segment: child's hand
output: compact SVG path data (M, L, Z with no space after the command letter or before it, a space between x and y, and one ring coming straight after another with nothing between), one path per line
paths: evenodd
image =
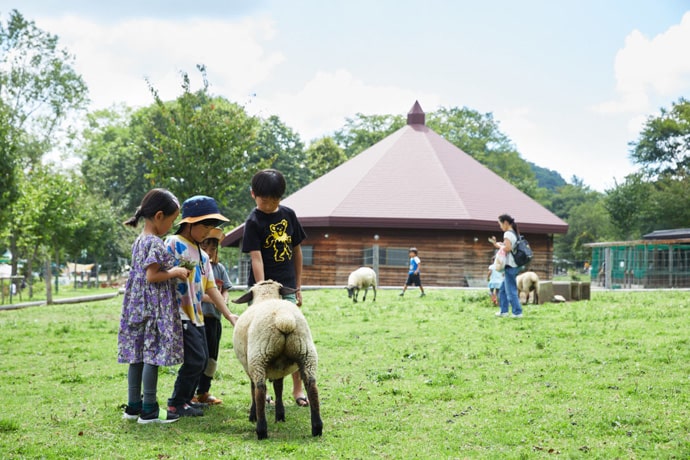
M177 278L183 281L187 281L190 271L184 267L178 266L177 267L173 267L169 272L171 273L174 278Z
M239 317L238 315L234 314L230 314L230 316L228 319L233 327L234 327Z

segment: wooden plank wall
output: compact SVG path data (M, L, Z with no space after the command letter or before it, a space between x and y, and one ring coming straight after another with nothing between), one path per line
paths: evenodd
M484 285L494 251L487 239L492 235L502 239L501 232L472 231L385 229L307 228L308 239L302 244L313 247L313 266L305 265L303 271L303 285L345 286L350 272L362 265L364 250L376 244L383 248L407 249L412 246L417 247L422 264L422 281L424 285L460 287ZM537 273L542 280L550 280L553 269L553 239L551 235L524 234L536 255L528 268ZM407 276L407 265L391 267L382 265L379 271L379 286L403 286ZM373 235L378 235L379 239L375 240Z

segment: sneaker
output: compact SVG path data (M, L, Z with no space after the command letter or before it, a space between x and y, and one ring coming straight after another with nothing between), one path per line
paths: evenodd
M187 403L190 406L195 409L202 410L208 408L209 404L204 402L200 402L197 400L195 401L196 398L192 398L192 400Z
M138 419L142 411L141 408L132 408L128 405L124 405L123 408L124 407L123 419L127 420L134 421Z
M179 414L161 409L157 405L155 409L148 413L142 413L140 417L138 418L137 423L141 424L158 423L171 423L175 422L179 420L180 416Z
M168 406L167 412L175 414L181 417L191 417L202 416L205 414L199 409L193 408L188 404L184 404L176 407L174 406Z
M514 318L521 318L523 317L522 313L516 315L514 314L511 316Z
M500 317L506 317L508 316L508 312L501 312L499 311L495 313L495 316Z
M205 403L209 405L215 405L222 404L222 400L214 396L208 392L205 393L201 394L200 394L193 398L192 401L193 402L201 403Z
M404 296L404 291L402 292L401 293L400 291L399 296L402 296L400 297Z
M423 291L420 295L420 297L425 297L426 295Z

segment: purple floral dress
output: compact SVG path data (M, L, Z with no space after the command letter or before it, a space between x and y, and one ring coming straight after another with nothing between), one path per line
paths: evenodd
M173 268L174 258L166 249L161 239L154 235L141 234L135 241L132 247L132 258L130 274L126 283L118 339L118 363L144 363L159 366L169 366L183 363L183 342L182 325L178 308L174 300L174 292L171 280L157 283L149 283L146 279L146 268L155 262L163 269Z

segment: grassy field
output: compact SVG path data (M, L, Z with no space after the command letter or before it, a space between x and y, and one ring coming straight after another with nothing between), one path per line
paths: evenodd
M413 290L401 299L396 291L380 291L376 302L352 304L343 290L306 291L304 308L319 351L319 383L325 432L321 438L310 437L309 410L288 405L285 423L276 424L269 412L269 439L257 442L252 424L248 422L249 383L231 348L232 327L225 323L218 377L212 389L225 403L207 410L206 416L166 425L140 425L122 420L120 405L126 402L126 365L116 364L116 341L121 298L83 304L46 306L0 312L0 390L4 400L0 414L0 450L3 459L35 458L172 459L197 458L306 458L310 459L409 458L519 458L648 459L690 457L690 293L681 291L655 292L593 292L591 301L525 307L524 319L496 318L485 291L429 290L423 299ZM159 401L164 402L172 390L176 368L160 368Z

